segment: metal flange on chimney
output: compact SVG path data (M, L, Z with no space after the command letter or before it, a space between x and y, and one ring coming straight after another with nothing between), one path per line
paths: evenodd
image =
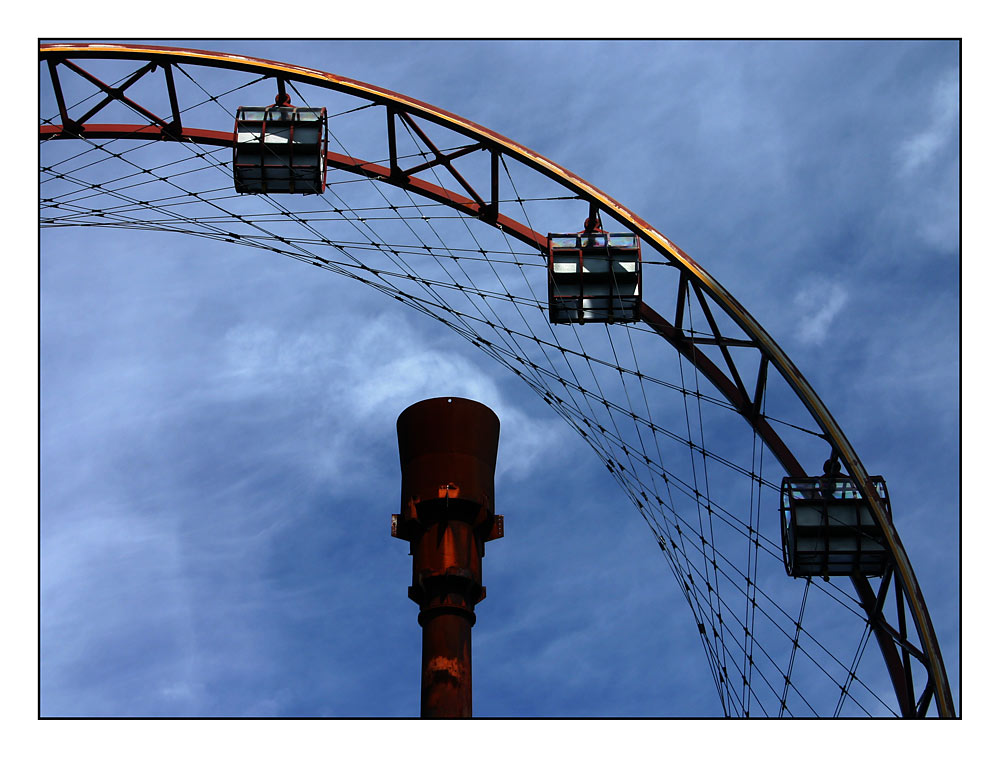
M471 629L476 620L474 608L487 594L481 578L485 542L503 537L503 517L494 513L494 479L500 422L493 410L479 403L455 396L422 400L403 411L397 421L401 474L401 512L392 516L392 536L408 541L413 559L412 582L407 594L419 607L418 622L422 629L421 717L472 717Z

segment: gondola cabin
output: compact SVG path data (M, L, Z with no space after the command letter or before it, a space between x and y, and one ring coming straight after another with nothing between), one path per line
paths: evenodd
M823 577L852 575L877 576L882 575L889 561L889 553L885 540L860 490L849 478L842 476L792 477L783 479L781 489L781 521L783 552L786 571L792 577ZM890 513L889 495L883 477L870 477L879 499L879 506L888 517Z
M289 105L271 105L262 107L238 107L236 115L233 164L235 188L240 194L321 194L325 188L327 137L327 117L325 108L296 107Z
M597 229L573 234L548 234L549 297L549 315L551 323L596 323L637 322L640 317L641 283L641 256L638 235L631 233L610 233Z

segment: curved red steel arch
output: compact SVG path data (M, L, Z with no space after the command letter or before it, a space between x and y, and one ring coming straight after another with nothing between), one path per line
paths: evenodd
M773 365L804 404L864 495L874 519L885 536L923 647L923 656L940 716L954 717L954 707L937 640L917 579L895 527L878 505L878 497L862 462L832 415L795 365L746 309L697 262L647 222L585 180L534 151L469 120L391 90L322 71L264 59L192 49L103 43L58 43L40 45L40 55L52 68L71 59L104 58L145 61L169 68L170 63L187 63L259 73L315 85L354 95L396 110L413 114L480 142L484 147L508 155L578 194L637 234L676 265L714 300L751 339L765 361ZM671 344L726 396L736 410L754 427L790 475L800 476L806 473L773 428L756 411L747 394L672 323L643 302L641 319ZM59 107L65 123L41 125L39 139L92 138L182 139L201 144L231 146L233 133L181 127L179 111L171 124L150 114L151 125L119 124L79 124L68 122L63 106ZM415 177L401 177L384 166L331 152L327 155L330 166L385 181L485 220L481 203ZM904 714L911 711L895 639L875 618L871 620ZM542 251L546 246L545 238L512 219L494 213L488 220L506 233ZM854 579L862 604L870 616L877 601L866 579ZM125 99L121 89L116 96Z
M694 344L685 338L681 331L644 302L641 307L642 320L652 327L695 365L726 397L763 439L791 476L807 476L806 472L774 429L762 415L754 413L736 385ZM389 183L478 218L483 214L480 203L417 177L408 177L403 181L384 165L328 151L326 157L328 166ZM139 127L123 124L87 124L73 134L56 125L42 125L39 136L57 139L71 138L163 140L163 128L152 125ZM487 221L507 234L542 252L547 251L547 238L510 217L498 213ZM230 147L233 142L232 133L184 127L171 135L170 139L212 146Z

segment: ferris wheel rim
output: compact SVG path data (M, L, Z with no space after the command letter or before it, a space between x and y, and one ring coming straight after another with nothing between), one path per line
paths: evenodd
M382 103L389 103L409 109L428 120L455 128L462 133L498 146L507 154L580 194L641 235L659 251L673 258L692 276L707 288L708 294L747 332L800 398L810 413L827 435L874 510L877 499L867 486L868 474L837 422L787 355L750 313L713 277L693 258L653 226L619 202L573 172L507 137L465 118L411 97L374 85L315 69L254 57L187 48L101 43L48 43L39 46L43 59L63 55L77 57L117 57L129 59L149 59L178 57L212 66L255 71L281 71L293 78ZM888 523L881 525L887 533Z
M714 277L676 244L631 210L576 174L519 143L463 117L392 90L312 68L255 57L179 47L109 43L46 43L39 45L40 58L51 62L66 58L108 58L171 62L180 62L261 73L331 89L401 109L498 148L503 153L571 189L637 233L661 253L678 263L733 320L749 335L768 362L775 367L811 415L857 485L885 539L928 657L928 670L941 716L951 717L955 715L939 645L914 570L893 523L877 504L878 500L867 471L836 420L796 366L757 321ZM669 323L643 302L643 320L670 342L654 322ZM40 138L67 136L61 128L51 125L41 127ZM127 125L117 137L151 138L135 129L134 125ZM214 139L208 130L185 130L194 141ZM541 238L533 232L534 239L520 238L537 247ZM787 460L777 457L788 471ZM790 474L803 473L801 466Z

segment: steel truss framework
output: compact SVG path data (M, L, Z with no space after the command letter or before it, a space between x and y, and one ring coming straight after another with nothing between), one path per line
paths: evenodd
M890 566L881 578L851 577L856 606L878 644L901 717L926 716L933 700L940 717L955 716L952 697L929 614L906 552L893 524L879 506L868 473L834 418L794 365L754 318L699 264L648 223L583 179L531 150L470 121L400 94L320 71L247 57L184 49L96 43L42 45L43 87L50 86L58 114L41 114L41 141L81 140L92 145L117 144L118 139L232 148L233 132L188 122L192 107L177 81L204 67L245 73L269 84L277 93L307 85L351 96L381 112L383 157L372 161L331 150L327 155L329 169L394 187L480 221L533 250L546 251L546 236L500 210L512 201L502 185L509 179L511 160L563 188L571 199L641 237L647 262L659 253L660 265L676 274L676 290L661 293L667 303L664 316L644 301L640 310L644 330L663 339L717 390L716 399L743 418L789 476L806 476L806 469L786 437L802 431L823 442L843 463L847 474L862 491L891 552ZM685 547L679 523L674 536L665 528L653 530L688 598L698 597L697 581L706 582L709 612L693 608L727 713L731 699L725 653L713 655L706 622L717 638L715 615L724 634L723 601L713 594L708 563L698 580L669 554ZM282 253L372 284L370 272L383 281L383 274L360 262L355 270L309 252L280 236L281 250L235 232L208 231L204 236L234 240ZM43 224L102 225L115 210L74 207L43 197ZM808 430L765 412L765 396L782 382L804 407L813 426ZM585 388L516 355L479 335L462 334L485 350L506 354L506 364L527 380L526 366L586 395ZM610 430L570 411L565 401L547 390L538 393L584 436ZM629 481L625 467L594 446L647 520L647 492ZM109 84L93 68L98 61L130 62L131 72ZM87 82L94 93L84 106L75 104L67 94L70 80ZM744 688L754 667L752 639L744 634ZM653 464L645 448L621 444L626 456ZM656 381L638 368L628 372L615 360L616 371L639 381ZM793 661L803 632L801 613L790 641ZM114 106L123 106L132 119L100 120ZM792 710L786 705L792 664L789 660L779 716ZM43 167L43 180L73 178L57 168ZM681 389L684 398L711 399L705 388ZM841 704L856 676L852 667L839 687ZM462 158L480 156L482 171L466 171ZM400 142L403 134L417 144L417 153L404 152ZM759 548L762 536L746 523L749 538ZM614 407L617 413L639 419L633 408ZM415 307L445 322L426 302ZM751 715L748 693L745 707L731 708L741 715ZM743 595L757 608L756 593L744 588ZM376 283L376 287L401 301L407 298ZM655 432L667 433L650 419L641 419ZM762 473L750 471L751 480L764 485ZM690 432L686 442L693 451L699 448ZM116 197L96 184L90 190ZM456 142L442 148L442 134ZM715 503L705 498L710 519ZM711 565L718 573L718 562L713 550ZM513 336L517 332L502 324L500 329ZM695 476L694 496L702 499ZM495 295L515 302L515 294Z

